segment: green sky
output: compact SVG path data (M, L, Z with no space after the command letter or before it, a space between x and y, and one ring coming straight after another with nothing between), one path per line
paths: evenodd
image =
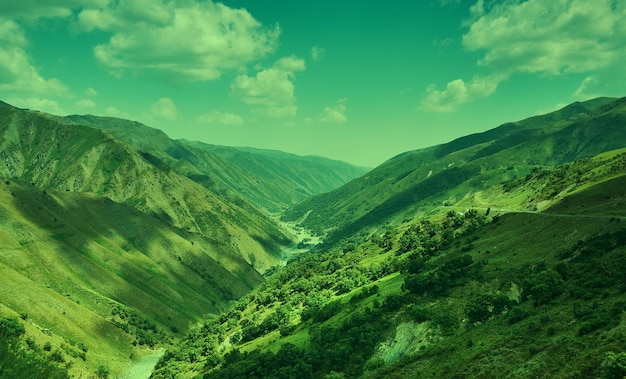
M230 0L223 3L189 0L0 0L0 99L17 106L58 114L91 114L129 118L163 130L173 138L183 138L217 144L277 149L298 154L315 154L372 167L401 152L446 142L456 137L493 128L499 124L554 110L571 102L601 96L626 97L626 0L528 0L524 1L402 0L385 2L365 0Z

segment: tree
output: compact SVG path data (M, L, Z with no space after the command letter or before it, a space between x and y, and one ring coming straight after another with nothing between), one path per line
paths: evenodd
M538 273L530 275L522 284L524 299L532 298L535 305L541 305L547 303L561 294L564 290L564 282L560 275L555 270L545 270Z

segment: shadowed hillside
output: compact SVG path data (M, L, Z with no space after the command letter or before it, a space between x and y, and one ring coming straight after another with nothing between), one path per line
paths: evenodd
M118 138L140 150L158 158L180 174L186 176L222 196L226 196L235 194L270 212L278 212L310 196L330 191L365 173L367 169L355 167L349 164L320 157L304 157L276 151L247 148L235 148L182 140L178 141L172 140L163 132L137 122L111 117L99 117L90 115L59 117L47 115L51 118L63 123L82 125L109 131Z
M454 205L476 192L509 180L526 176L534 169L548 168L589 157L606 151L622 148L626 143L626 98L616 99L602 98L583 103L575 103L556 112L513 123L508 123L486 132L463 137L446 144L402 154L386 162L362 177L349 183L334 191L307 199L285 212L283 220L302 220L301 225L321 235L328 234L328 242L333 243L366 228L385 222L425 216L441 205Z
M158 157L126 144L106 131L77 125L64 124L34 111L21 110L2 103L0 107L0 168L2 205L0 274L6 279L0 292L1 315L21 316L28 320L28 338L34 338L37 346L49 345L48 351L78 374L82 369L92 373L102 363L118 376L148 347L166 346L199 319L219 312L228 302L238 298L262 281L261 272L278 264L280 251L294 243L289 235L248 202L234 193L218 194L178 173Z

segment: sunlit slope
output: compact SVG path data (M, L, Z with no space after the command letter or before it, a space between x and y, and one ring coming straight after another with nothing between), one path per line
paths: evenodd
M170 351L160 365L155 377L175 372L189 378L199 374L206 378L271 377L286 373L303 377L385 378L514 377L606 377L609 369L621 371L608 353L625 354L626 344L624 337L626 290L624 282L626 244L624 194L626 171L616 165L611 179L583 182L578 188L560 193L544 212L503 212L499 209L474 208L463 213L448 207L445 216L417 221L405 221L369 237L353 236L350 243L291 262L215 320L211 320L186 337L184 342ZM561 188L564 179L580 175L582 167L590 167L590 159L579 162L509 183L508 191L542 198L541 191ZM624 161L623 150L591 158L604 163L584 174L589 176ZM198 345L206 350L201 355Z
M223 196L234 194L241 196L255 205L272 212L284 209L309 196L330 191L365 173L366 169L356 167L346 163L319 157L304 157L277 151L209 145L205 143L171 139L163 132L137 122L111 117L101 117L89 115L74 115L65 117L48 116L60 122L88 126L109 131L118 138L142 151L158 157L179 173L190 178L217 193Z
M104 364L114 369L128 365L133 342L143 338L151 344L167 343L173 330L184 331L200 318L217 313L231 300L238 298L260 282L262 277L240 257L221 253L210 240L197 233L186 232L128 206L91 194L46 190L12 179L3 179L0 185L0 275L3 279L0 291L0 302L18 315L27 315L29 321L59 337L55 344L81 343L88 347L87 363L74 359L79 368L85 364L92 369ZM129 331L112 320L124 323L130 320L115 319L113 311L122 309L137 314L137 318L156 325L160 331L141 337L131 327ZM42 341L56 341L41 335Z
M277 263L276 255L282 246L291 244L289 238L271 221L243 199L235 195L220 196L188 178L179 174L160 159L148 153L141 152L113 137L106 131L80 126L62 124L29 111L24 111L5 105L0 108L0 156L0 176L8 178L19 178L38 187L61 191L93 193L130 206L140 211L153 216L175 227L200 234L209 239L221 253L242 256L261 271Z
M310 198L298 204L285 213L285 220L303 220L301 224L319 233L330 233L330 240L338 240L369 226L377 225L387 220L418 217L429 214L437 205L454 205L476 192L508 180L523 177L536 168L548 168L626 146L626 99L612 99L602 98L583 103L576 103L548 115L534 117L514 123L509 123L483 133L463 137L446 144L402 154L392 159L363 176L332 192Z

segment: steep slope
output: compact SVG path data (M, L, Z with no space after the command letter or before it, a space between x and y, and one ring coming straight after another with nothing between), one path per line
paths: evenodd
M370 226L379 224L387 220L399 220L427 215L439 204L453 205L470 194L501 182L524 176L537 167L550 167L626 146L626 98L612 99L602 98L583 103L576 103L548 115L534 117L514 123L508 123L489 131L460 138L447 144L402 154L392 159L363 176L332 192L307 199L285 212L284 219L293 221L303 219L302 225L320 234L330 233L329 241L336 241Z
M0 159L0 175L9 178L19 178L41 188L75 192L90 192L130 206L159 218L178 228L199 233L212 240L225 253L242 255L262 271L277 263L276 255L282 247L290 244L289 238L273 223L247 202L235 195L218 195L195 182L175 172L164 162L149 153L140 152L116 139L105 131L74 125L61 124L32 112L5 106L0 109Z
M257 206L271 212L281 211L309 196L330 191L365 173L366 169L353 166L346 163L318 157L305 157L274 151L245 148L233 148L183 140L174 141L161 131L133 121L109 117L100 117L89 115L73 115L65 117L49 116L60 122L88 126L109 131L121 140L162 160L179 173L190 178L217 193L224 194L237 194Z
M447 211L446 216L417 221L408 221L368 238L354 238L353 242L320 254L312 254L286 265L216 320L210 320L187 336L186 341L165 355L153 377L167 377L172 371L189 378L199 373L206 378L297 376L303 378L398 378L431 377L435 378L592 377L618 378L626 374L622 361L626 356L625 319L626 287L624 282L626 245L624 194L625 172L622 165L612 176L586 183L564 195L543 212L503 213L498 210ZM531 194L533 189L560 188L564 178L575 177L590 164L588 160L562 166L551 175L532 175L525 180L509 183L509 191ZM611 165L599 164L595 170L603 171ZM609 163L604 155L591 160ZM623 155L611 163L624 162ZM206 353L199 354L200 345Z
M83 126L63 124L37 112L21 110L2 103L0 109L0 274L3 278L0 294L0 316L19 316L27 321L27 341L33 346L47 346L51 358L70 367L77 377L81 372L94 373L99 365L106 365L114 375L122 375L129 364L143 354L146 346L167 346L179 331L185 331L199 319L218 312L262 281L260 273L278 264L280 251L293 243L291 237L249 203L235 194L219 195L175 171L157 157L126 144L105 131Z
M310 196L328 192L366 173L368 169L356 167L344 162L313 156L300 156L277 151L248 148L240 148L211 145L200 142L180 141L187 145L214 154L242 169L245 174L244 178L238 178L236 184L240 185L240 193L255 204L259 204L269 210L276 211L292 205ZM248 182L247 187L241 184Z
M3 179L0 185L0 272L3 282L0 292L1 314L25 315L32 327L29 336L37 341L40 346L49 343L60 351L65 361L73 361L76 373L81 370L93 370L100 365L105 365L117 373L130 363L128 356L142 353L132 345L149 346L166 344L175 330L185 332L194 322L210 313L217 314L230 300L237 299L262 281L261 276L240 257L223 253L208 239L199 234L184 231L130 207L92 194L46 190L12 179ZM80 354L80 349L68 347L77 344L84 347L86 361Z

